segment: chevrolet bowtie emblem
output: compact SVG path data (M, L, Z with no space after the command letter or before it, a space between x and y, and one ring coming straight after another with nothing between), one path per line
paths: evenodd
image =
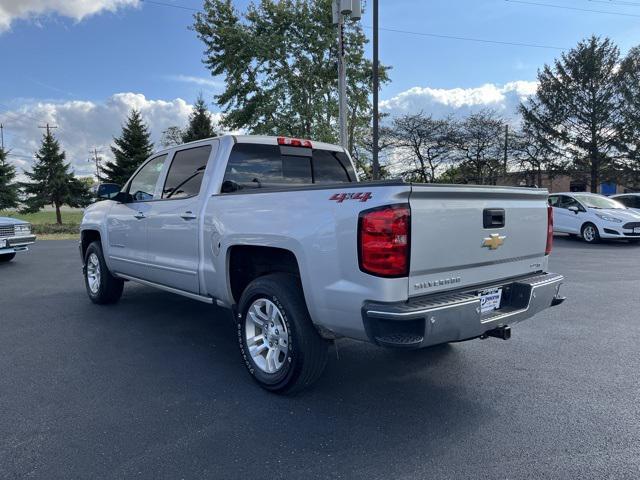
M498 234L491 234L490 237L484 239L482 245L483 247L487 247L492 250L496 250L498 247L502 246L506 237Z

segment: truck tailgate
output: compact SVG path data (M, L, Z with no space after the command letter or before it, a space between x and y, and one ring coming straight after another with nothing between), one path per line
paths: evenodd
M547 230L547 191L542 189L532 189L505 187L413 185L410 196L411 218L411 242L409 288L409 296L423 295L439 291L474 285L480 285L543 270L548 266L545 254ZM502 214L504 226L500 221Z

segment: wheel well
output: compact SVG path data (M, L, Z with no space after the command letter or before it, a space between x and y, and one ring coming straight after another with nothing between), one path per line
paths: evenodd
M251 281L261 276L272 273L289 273L300 276L299 267L295 255L289 250L274 247L252 246L248 246L240 245L231 247L229 255L229 282L234 301L238 302L242 293Z
M85 252L90 244L95 241L101 241L101 237L99 232L95 230L83 230L81 233L81 246L82 258L84 259Z
M590 221L586 221L581 225L580 232L582 233L586 225L593 225L596 229L597 232L599 232L599 230L598 226L594 223Z

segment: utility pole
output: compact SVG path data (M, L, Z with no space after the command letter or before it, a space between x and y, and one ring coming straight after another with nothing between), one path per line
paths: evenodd
M509 126L507 123L505 126L504 151L504 154L503 167L505 178L505 182L506 180L507 173L508 167L507 169L508 157L508 142L509 130Z
M340 145L347 150L347 110L346 87L346 73L344 39L344 16L340 13L338 24L338 79L339 101Z
M343 148L348 149L347 113L346 80L346 73L345 50L344 38L345 20L348 15L353 20L359 20L361 17L361 0L333 0L332 7L333 24L338 26L338 86L339 108L339 121L340 143Z
M55 129L59 127L57 126L50 126L48 122L45 126L38 126L38 128L45 129L46 129L47 133L47 136L51 135L50 134L50 129Z
M373 93L373 144L372 149L373 173L373 180L378 180L380 172L378 154L379 130L379 119L378 104L379 100L378 96L379 90L379 63L378 56L379 52L378 47L379 42L378 35L379 12L378 5L378 0L372 0L373 6Z
M93 158L89 158L89 162L93 161L94 163L95 161L96 174L96 178L99 184L101 180L100 176L101 162L101 157L97 154L101 153L95 146L92 151L90 149L89 153L93 154Z
M3 131L4 127L2 123L0 123L0 150L1 148L4 152L4 140Z

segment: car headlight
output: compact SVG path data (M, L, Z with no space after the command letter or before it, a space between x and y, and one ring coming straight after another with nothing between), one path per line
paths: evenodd
M619 219L608 215L602 214L596 214L597 216L603 220L611 222L620 223L622 223L622 220Z
M29 224L19 224L14 226L14 231L15 235L27 235L31 234L31 225Z

